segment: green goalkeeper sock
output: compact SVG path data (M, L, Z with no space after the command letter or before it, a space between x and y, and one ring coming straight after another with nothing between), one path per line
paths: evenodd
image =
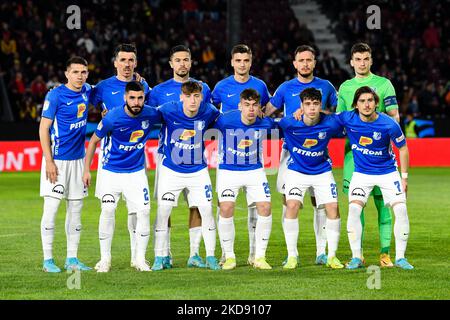
M389 208L385 206L382 196L374 196L374 202L377 209L378 215L378 220L379 230L381 253L385 253L388 254L390 250L391 239L392 235L392 218L391 213Z

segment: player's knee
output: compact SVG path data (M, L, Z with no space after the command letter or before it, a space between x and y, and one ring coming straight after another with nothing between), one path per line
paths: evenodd
M101 207L102 208L101 213L101 217L99 218L109 219L114 218L115 213L116 209L116 205L112 203L103 203Z
M257 207L258 213L260 216L269 216L271 213L271 203L269 202L259 202L261 203L257 203Z
M297 218L298 212L301 207L301 203L300 201L292 200L288 200L286 204L286 218L291 219Z
M136 214L137 222L136 229L139 230L139 233L144 236L145 235L146 236L150 234L150 210L146 209L147 210L142 210L137 212Z
M328 219L339 219L340 217L338 206L338 204L336 203L329 203L325 205L326 213Z
M226 201L228 202L221 202L220 205L220 216L225 218L229 218L233 216L234 214L234 203L232 202Z
M67 212L74 213L81 213L81 212L83 205L83 200L68 200L67 203Z
M398 203L394 203L392 206L396 220L399 220L408 219L407 211L407 207L405 202L396 202Z
M364 208L365 204L365 203L359 200L354 200L350 201L350 204L353 204L358 205L363 208Z

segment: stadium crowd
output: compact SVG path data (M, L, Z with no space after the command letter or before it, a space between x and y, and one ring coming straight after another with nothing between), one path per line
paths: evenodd
M94 84L112 73L112 52L115 45L121 42L134 42L138 49L138 70L152 87L171 77L171 70L168 66L168 51L173 45L184 44L190 47L194 61L193 76L206 82L213 88L218 81L230 74L229 55L224 45L226 41L226 0L137 1L131 5L117 0L80 1L82 30L68 30L66 26L68 2L52 0L42 3L20 0L0 3L1 34L0 69L7 86L15 118L24 121L38 121L45 92L65 78L61 70L67 56L76 55L86 57L89 63L89 82ZM383 8L389 5L389 10L383 11L383 29L377 32L365 28L365 8L369 2L353 6L350 1L340 0L324 6L337 22L336 31L341 33L341 40L348 40L349 46L357 40L363 40L382 50L375 50L373 72L391 79L396 89L402 115L450 115L450 100L448 28L449 20L445 7L435 1L400 1L393 4L383 4ZM295 71L292 65L293 51L298 44L309 44L316 48L313 35L306 25L298 22L289 6L289 0L273 1L250 0L243 3L242 31L241 36L242 42L250 44L254 57L252 73L266 82L271 93L284 81L291 78ZM337 90L342 82L350 77L326 51L319 55L316 75L331 81ZM96 120L100 115L93 113L90 120Z

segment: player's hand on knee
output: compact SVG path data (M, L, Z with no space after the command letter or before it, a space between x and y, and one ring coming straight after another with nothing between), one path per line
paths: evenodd
M91 177L90 172L84 172L82 177L83 183L85 187L89 187L91 183Z
M52 184L56 183L58 174L58 169L54 161L52 160L46 162L46 177Z

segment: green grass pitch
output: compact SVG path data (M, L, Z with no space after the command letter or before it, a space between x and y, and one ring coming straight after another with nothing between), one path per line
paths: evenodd
M69 273L48 274L41 272L42 256L40 233L40 222L43 202L39 195L39 173L0 173L0 299L221 299L248 299L269 300L302 299L450 299L449 239L450 229L450 169L410 169L408 201L408 210L411 228L407 254L409 261L415 266L415 270L381 269L381 289L369 289L366 282L370 276L365 269L356 271L327 269L323 266L314 266L315 248L311 207L309 198L300 214L300 233L298 245L301 263L298 269L291 271L281 269L281 263L287 253L281 226L281 198L275 191L276 175L268 176L272 190L273 228L267 254L268 261L275 269L267 271L255 270L245 264L248 253L247 219L244 198L241 194L237 203L235 248L238 265L237 269L230 271L219 271L188 269L186 263L189 254L188 213L186 203L180 197L179 206L172 213L172 250L174 257L174 269L160 272L140 273L131 268L125 205L122 200L116 214L116 227L112 250L113 266L109 274L97 274L93 271L82 273L80 279L80 289L70 290L67 285ZM79 251L79 259L93 267L99 258L98 223L100 206L91 187L90 195L85 201L82 218L83 230ZM365 254L366 266L378 264L379 246L375 207L371 200L366 211ZM64 264L66 244L64 231L65 205L61 205L57 218L54 247L55 260L61 268ZM339 197L342 222L338 256L343 261L348 261L351 255L346 232L347 210L347 199L341 192ZM153 262L153 234L147 253L149 262ZM342 170L335 170L335 177L341 190ZM151 223L155 220L156 203L152 202ZM153 172L149 172L151 187L153 183ZM220 247L217 241L216 257L220 254ZM392 241L392 256L394 256L394 241ZM215 173L211 171L211 177L214 181ZM200 252L204 256L203 243Z

